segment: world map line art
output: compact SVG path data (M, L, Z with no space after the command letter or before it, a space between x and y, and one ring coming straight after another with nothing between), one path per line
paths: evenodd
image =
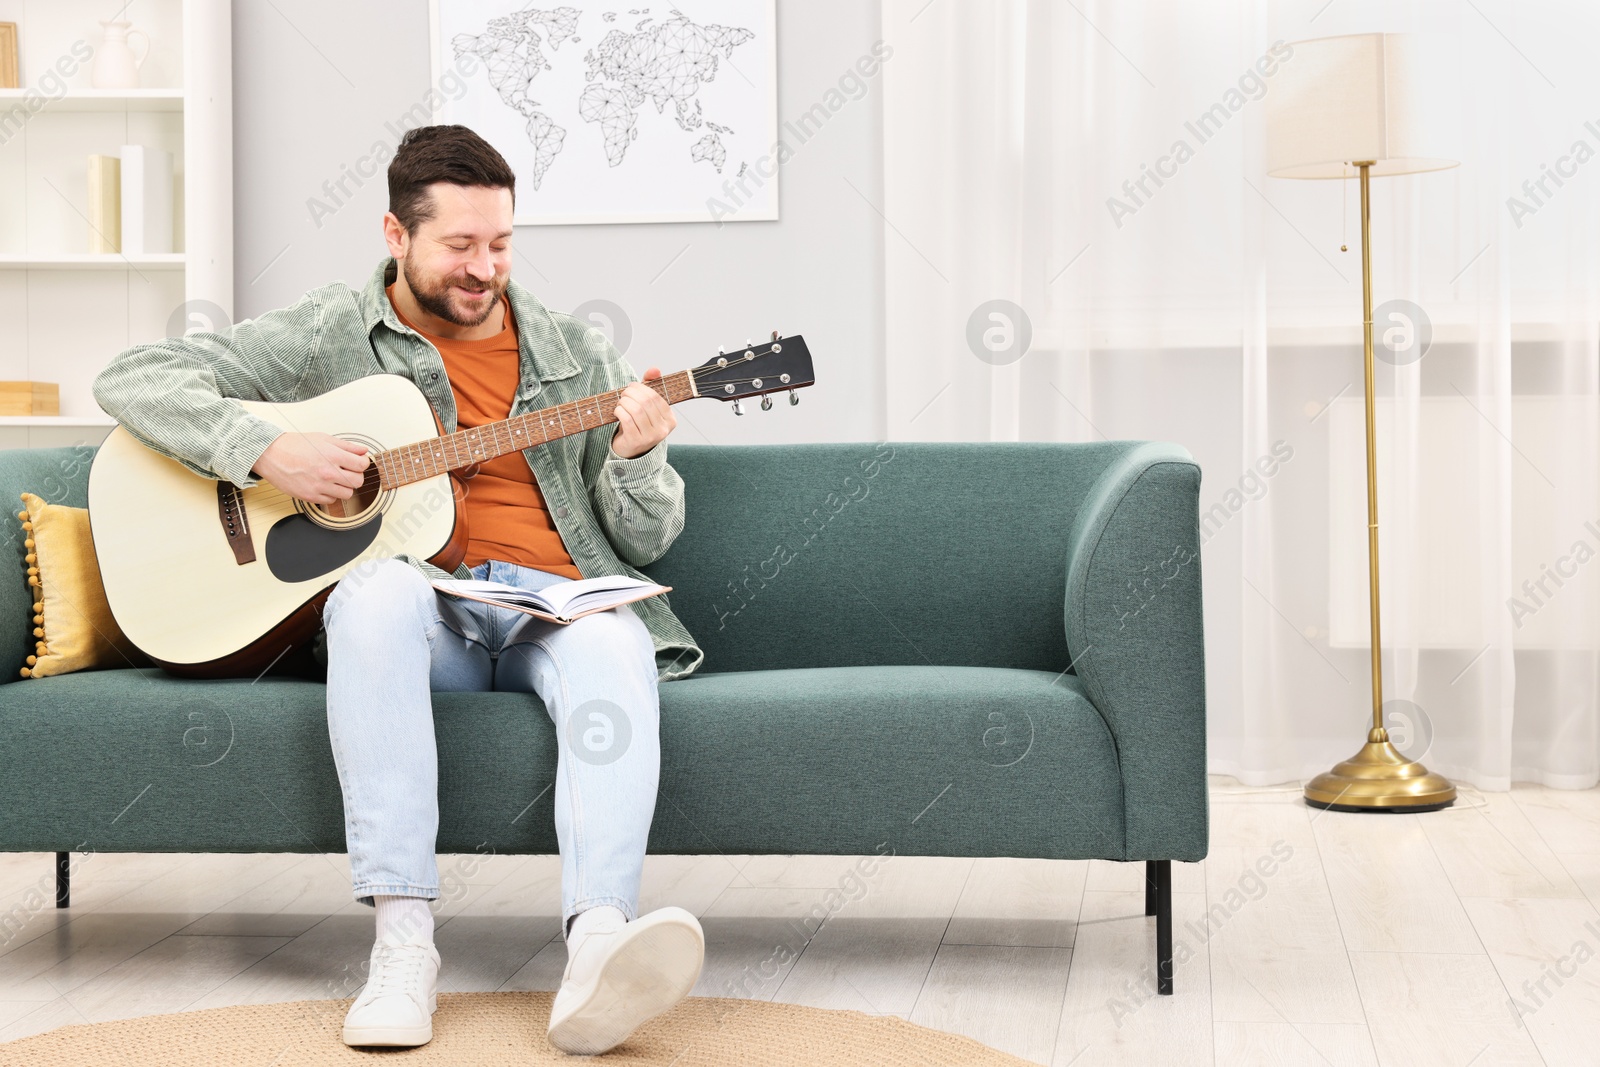
M598 126L608 168L623 167L641 134L640 113L648 100L659 117L671 106L673 123L683 133L700 135L683 146L688 164L709 164L720 175L729 160L725 137L735 133L730 126L708 120L699 93L731 64L736 50L757 38L749 28L697 23L673 9L666 20L655 21L646 7L627 11L638 18L631 31L613 26L583 57L582 79L575 119ZM535 96L554 77L575 76L575 48L582 40L579 29L587 14L574 6L530 9L488 19L480 33L459 33L450 40L456 56L472 55L482 62L489 82L500 102L520 114L533 155L529 181L536 193L567 147L567 127ZM600 12L601 23L615 23L618 11ZM646 128L646 137L669 135Z

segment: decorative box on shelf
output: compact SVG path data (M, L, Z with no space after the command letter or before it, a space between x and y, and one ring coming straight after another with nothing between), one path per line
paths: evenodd
M47 415L54 416L60 415L59 385L55 383L30 381L0 381L0 415L7 416Z

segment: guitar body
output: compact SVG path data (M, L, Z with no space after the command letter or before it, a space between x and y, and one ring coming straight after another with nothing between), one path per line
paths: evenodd
M135 645L172 673L205 677L251 676L316 633L325 596L345 574L364 562L405 553L452 571L464 556L466 544L464 497L450 472L387 488L373 480L350 500L324 507L293 498L264 481L245 489L202 476L146 447L120 426L108 436L93 462L87 487L91 533L109 604L119 625ZM367 445L371 454L435 438L440 430L430 403L412 381L384 373L356 380L311 399L287 404L240 401L245 410L288 431L318 431Z

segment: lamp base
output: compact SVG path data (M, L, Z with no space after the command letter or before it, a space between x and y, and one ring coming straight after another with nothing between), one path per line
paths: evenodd
M1386 729L1375 728L1369 732L1368 741L1357 754L1310 781L1303 790L1306 802L1313 806L1336 811L1412 813L1439 810L1452 804L1456 798L1456 788L1447 779L1426 769L1421 763L1405 759L1388 739Z

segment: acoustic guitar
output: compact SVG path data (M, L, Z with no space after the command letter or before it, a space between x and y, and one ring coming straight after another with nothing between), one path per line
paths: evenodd
M451 571L463 560L467 542L464 482L458 472L487 460L616 422L617 390L443 435L428 399L408 378L381 374L361 378L305 401L279 404L239 400L245 410L290 432L322 432L368 446L370 463L352 498L327 505L309 504L263 481L247 488L202 476L144 446L123 427L114 428L97 452L89 474L88 509L93 543L113 616L134 645L171 673L201 677L253 676L318 632L323 602L343 575L366 561L405 553ZM802 336L772 339L715 357L698 367L645 382L671 404L702 397L730 402L738 415L745 399L760 396L763 409L771 409L773 393L788 391L791 405L799 402L794 390L814 384L812 361Z

